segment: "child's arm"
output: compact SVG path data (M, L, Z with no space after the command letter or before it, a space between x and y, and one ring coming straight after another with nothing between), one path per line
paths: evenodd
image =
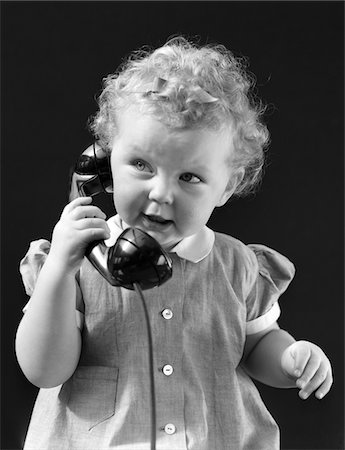
M333 381L331 365L328 359L322 350L316 345L306 341L297 341L285 331L280 329L276 323L263 332L248 336L243 361L243 366L251 377L271 386L283 388L296 387L300 389L299 395L303 399L308 398L311 393L316 391L316 397L320 399L324 397L329 391Z
M46 388L56 386L66 381L73 373L76 367L80 356L81 342L81 335L76 323L76 309L77 293L75 276L79 269L83 259L87 245L94 240L109 238L109 230L105 220L105 216L97 207L90 205L91 197L82 197L73 201L65 208L59 221L54 229L50 252L41 270L28 308L18 328L16 339L16 352L19 364L27 378L36 386Z

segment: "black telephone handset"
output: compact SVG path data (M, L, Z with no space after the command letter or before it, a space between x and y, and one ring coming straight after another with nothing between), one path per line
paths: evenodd
M121 286L131 290L135 289L135 284L139 285L142 290L149 289L164 283L172 276L172 261L168 254L164 251L156 240L140 229L136 228L127 228L121 233L113 247L107 247L103 241L96 241L89 246L86 252L86 256L92 264L109 283L114 286ZM95 142L84 151L77 161L71 181L70 201L79 196L94 196L101 193L113 193L113 187L109 159L109 155Z

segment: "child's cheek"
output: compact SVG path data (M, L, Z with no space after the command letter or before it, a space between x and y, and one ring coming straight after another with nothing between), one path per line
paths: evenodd
M186 237L196 233L202 228L205 223L200 216L200 211L196 208L191 205L186 208L178 208L175 212L175 223L178 230L183 237Z
M140 214L141 210L140 206L141 204L141 199L139 195L132 195L129 189L124 188L120 187L116 191L114 185L114 193L113 197L114 201L114 205L117 213L128 225L133 226L135 225L133 221Z
M207 206L204 202L196 201L192 201L185 205L180 209L178 213L179 223L181 227L186 232L190 235L196 233L206 225L212 212Z

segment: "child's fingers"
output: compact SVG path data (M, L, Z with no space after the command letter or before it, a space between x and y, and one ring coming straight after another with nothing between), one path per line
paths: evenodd
M88 228L80 231L83 238L84 242L90 243L94 241L107 239L110 237L110 233L106 230L103 228Z
M315 353L311 353L311 354L305 367L300 378L296 381L297 386L303 389L303 388L314 376L318 370L319 369L321 360L319 355Z
M322 350L316 345L306 341L297 341L289 346L284 352L282 356L282 367L286 372L288 376L293 373L296 378L296 386L300 389L299 396L303 399L308 398L312 392L316 391L316 397L320 399L327 394L331 387L333 381L332 376L332 370L330 362Z
M107 224L104 219L98 218L85 218L79 220L75 222L75 229L82 230L101 229L108 233L109 235L110 231L110 230Z
M303 341L299 341L292 344L291 348L291 352L293 356L295 361L294 374L297 378L301 376L302 372L303 374L311 356L311 353L310 346L306 344L305 345Z
M91 205L79 205L73 209L70 214L70 217L75 220L79 220L85 218L92 217L96 218L100 218L104 220L106 217L105 213L98 208L97 206Z
M321 400L330 390L331 387L333 383L333 379L332 372L330 369L327 373L326 379L325 380L322 384L317 391L315 395L317 398Z
M92 197L77 197L77 198L73 200L65 206L64 210L63 211L62 216L64 216L70 213L77 207L80 206L85 205L89 205L92 201Z
M306 382L301 382L301 378L297 383L297 386L301 388L299 394L302 399L305 399L309 397L311 393L312 393L321 386L323 386L327 379L326 388L330 380L327 380L328 374L330 370L328 366L325 362L320 365L318 369L310 380ZM330 387L331 383L329 386Z

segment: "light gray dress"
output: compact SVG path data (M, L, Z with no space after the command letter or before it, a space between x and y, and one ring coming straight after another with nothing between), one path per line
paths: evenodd
M205 227L200 233L184 240L170 253L173 260L173 276L165 285L144 292L148 306L153 335L157 416L157 450L273 450L279 448L279 429L267 410L255 386L240 364L247 334L258 332L272 324L279 316L278 298L286 289L294 274L294 267L288 259L273 250L261 245L246 245L227 235L216 233ZM78 281L85 306L82 323L82 352L78 367L72 377L59 387L40 390L34 409L25 444L25 450L104 450L108 449L129 450L148 450L150 439L150 405L147 331L141 303L135 292L109 285L85 258ZM49 241L34 241L20 266L27 292L32 292L37 275L49 249ZM113 230L119 226L119 220L113 217L109 222Z

